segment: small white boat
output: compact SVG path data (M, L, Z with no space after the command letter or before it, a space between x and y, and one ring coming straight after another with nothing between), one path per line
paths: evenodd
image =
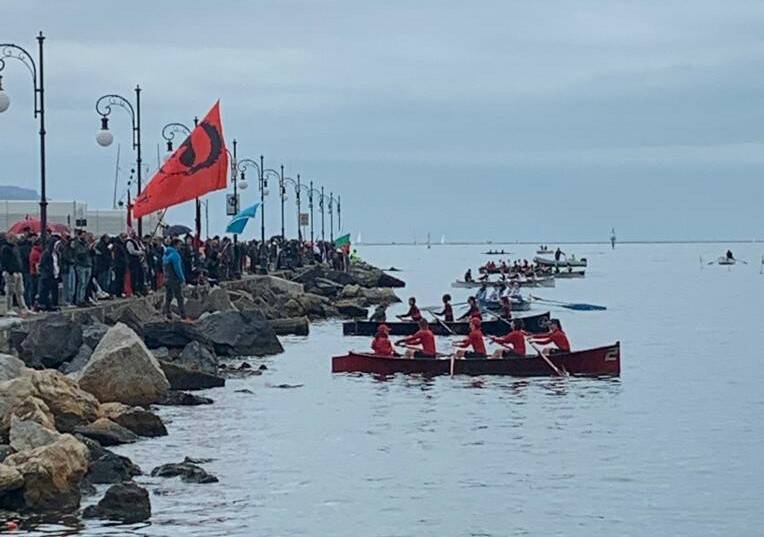
M544 277L542 278L508 279L509 280L476 281L467 282L462 280L458 280L452 283L452 288L479 288L484 285L493 286L497 286L502 285L509 286L516 281L521 287L555 287L556 283L554 277Z

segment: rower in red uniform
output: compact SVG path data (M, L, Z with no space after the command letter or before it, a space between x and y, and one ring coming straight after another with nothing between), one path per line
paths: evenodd
M497 349L493 356L496 358L504 358L514 356L525 356L526 352L525 335L522 320L517 319L513 321L512 330L502 337L490 337L493 342L509 348Z
M475 317L470 320L470 331L468 337L453 344L459 348L457 355L458 358L481 358L486 356L486 348L484 342L484 337L481 328L481 321ZM465 350L471 347L473 351L467 351Z
M544 345L554 344L555 347L551 349L551 352L570 352L571 347L566 334L562 329L560 321L557 319L550 319L549 324L550 328L549 332L542 334L538 334L531 337L532 341Z
M422 317L421 313L419 309L416 305L416 298L412 296L409 300L409 311L405 314L396 316L402 320L406 319L410 319L413 321L418 322Z
M399 346L405 345L408 346L414 346L418 345L422 348L410 348L406 350L406 358L421 357L435 357L437 354L435 343L435 338L433 333L430 329L426 320L420 317L419 324L419 330L414 334L394 343Z
M371 346L372 349L376 355L385 356L394 356L396 355L391 342L388 337L389 333L389 327L384 324L379 324L376 335L373 340Z
M451 303L452 297L448 294L444 294L442 298L443 306L443 310L433 314L435 315L444 317L444 321L449 322L454 322L453 309Z
M476 318L482 321L482 315L476 299L476 298L472 296L468 298L468 302L469 308L467 312L457 320L462 320Z

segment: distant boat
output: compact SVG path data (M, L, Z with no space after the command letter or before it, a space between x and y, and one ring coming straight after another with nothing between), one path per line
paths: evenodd
M616 234L614 228L611 228L611 235L610 239L611 243L611 249L614 249L616 241Z
M442 245L446 244L446 236L444 235L442 235L440 242L441 246Z
M428 231L427 236L427 248L430 249L431 247L431 241L430 234Z
M360 232L359 232L357 236L356 243L357 244L362 244L362 236Z

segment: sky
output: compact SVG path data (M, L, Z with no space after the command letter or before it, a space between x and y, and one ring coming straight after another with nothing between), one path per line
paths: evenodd
M136 84L142 85L143 159L154 170L164 146L160 131L167 122L191 122L220 98L226 141L237 138L240 158L265 156L269 168L285 164L287 174L342 195L343 232L362 233L364 241L425 239L515 241L607 240L612 226L622 240L764 238L761 210L764 155L764 3L753 1L543 1L422 2L337 0L115 2L0 0L0 42L18 43L35 52L37 31L44 30L49 198L86 201L91 208L111 208L117 143L121 144L120 198L124 192L132 155L128 115L116 110L110 122L116 143L104 150L94 142L99 123L93 104L101 94L117 93L130 97ZM0 118L0 183L39 188L37 124L33 118L31 78L19 62L7 61L2 83L13 104ZM221 233L226 225L224 192L209 195L210 233ZM278 201L272 194L266 201L267 229L274 234L281 228ZM191 223L193 211L191 202L168 212L169 223ZM286 232L294 236L297 218L293 195L286 203ZM242 207L257 200L252 186L242 193ZM250 224L244 235L259 236L259 226Z

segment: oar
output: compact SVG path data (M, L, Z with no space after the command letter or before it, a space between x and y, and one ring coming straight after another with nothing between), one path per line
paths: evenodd
M561 377L568 376L567 370L564 373L537 347L533 341L528 338L527 342L538 354L550 367L554 371L556 375Z
M546 299L532 295L528 296L535 301L545 303L556 305L563 308L580 311L602 311L607 310L607 307L598 305L583 303L571 303L565 302Z
M486 314L491 316L496 319L503 322L509 326L512 327L512 323L504 318L496 314L495 314L489 310L486 309L481 311Z
M447 324L431 311L429 310L425 310L428 311L435 321L439 324L449 333L453 336L457 335L453 332L453 331Z

